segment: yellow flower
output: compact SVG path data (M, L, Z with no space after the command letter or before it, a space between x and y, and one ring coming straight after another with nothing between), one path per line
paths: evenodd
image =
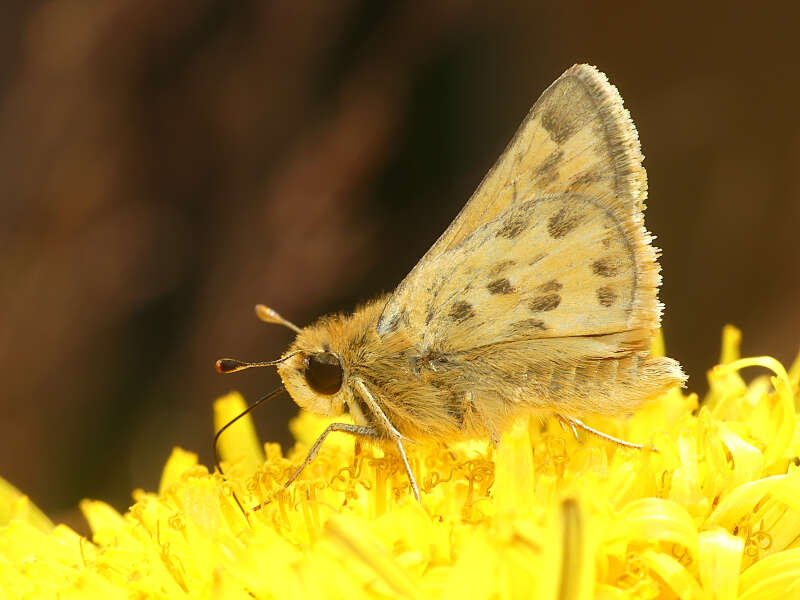
M56 526L4 481L0 490L0 591L2 598L412 598L518 598L601 599L634 598L767 599L800 597L800 442L795 404L800 378L800 357L788 373L772 358L738 359L739 332L731 327L724 331L722 364L709 372L710 392L703 402L675 388L627 420L595 419L593 425L616 436L656 446L659 451L626 449L592 438L577 441L555 421L519 422L495 448L485 440L446 447L409 445L409 457L422 489L422 505L414 500L399 458L367 446L356 449L352 437L332 435L314 462L287 491L282 485L327 421L304 413L290 424L299 443L285 458L277 444L259 445L249 417L238 422L221 438L226 477L209 473L192 454L176 448L166 464L158 493L134 491L135 503L124 516L98 500L80 504L94 535L90 542L63 525ZM233 394L215 403L217 425L243 409L243 399ZM745 383L738 371L760 365L773 373ZM248 513L239 511L234 492Z

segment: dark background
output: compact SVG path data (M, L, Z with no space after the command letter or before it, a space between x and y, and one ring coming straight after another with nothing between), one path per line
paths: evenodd
M800 220L800 158L797 4L744 3L516 2L449 0L444 2L135 0L3 2L0 17L0 354L3 390L0 402L0 473L56 518L76 522L72 511L81 497L97 497L125 509L132 487L154 488L173 444L196 451L210 463L212 400L235 387L252 400L278 383L273 369L222 378L212 367L217 356L276 359L292 339L291 331L257 322L251 307L264 301L300 325L394 287L452 219L504 146L538 94L568 66L583 60L598 65L620 89L640 131L651 186L647 222L662 247L667 348L691 373L690 390L705 390L705 371L717 361L721 327L729 321L744 329L744 354L770 354L788 363L800 344L798 224ZM284 398L255 414L262 437L289 442L286 423L296 407Z

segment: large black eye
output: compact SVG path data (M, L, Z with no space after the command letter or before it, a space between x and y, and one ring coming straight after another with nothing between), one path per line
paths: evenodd
M321 394L332 395L338 392L341 387L343 378L343 372L340 361L334 354L327 352L313 354L306 358L306 366L305 377L310 387L315 391Z

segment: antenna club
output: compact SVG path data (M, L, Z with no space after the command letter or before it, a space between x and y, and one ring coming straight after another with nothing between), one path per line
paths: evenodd
M255 305L255 311L257 316L261 321L269 323L279 324L291 329L297 333L301 333L301 329L294 324L283 317L275 310L262 304Z
M216 361L215 366L216 370L220 373L225 374L234 372L242 367L242 362L234 359L224 358Z
M280 323L282 320L281 316L273 309L262 304L257 304L255 307L255 311L258 318L262 321L272 323Z

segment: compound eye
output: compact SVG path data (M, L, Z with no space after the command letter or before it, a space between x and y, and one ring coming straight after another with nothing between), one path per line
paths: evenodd
M309 385L315 392L326 395L332 395L338 392L341 387L343 379L343 372L341 364L338 358L334 354L327 352L321 353L313 354L306 358L306 367L305 376Z

